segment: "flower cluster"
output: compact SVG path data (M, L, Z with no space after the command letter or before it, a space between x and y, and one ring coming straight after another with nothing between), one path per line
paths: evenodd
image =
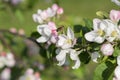
M14 55L12 53L8 53L2 52L0 54L0 68L3 68L5 66L9 67L13 67L14 66L16 61L15 62Z
M37 22L41 24L37 26L37 29L38 33L42 36L35 40L39 43L46 43L46 41L48 45L49 43L49 45L53 43L57 48L56 52L57 56L56 57L57 61L59 61L58 65L61 66L65 63L67 54L69 54L71 59L75 61L75 65L72 68L74 69L79 68L80 64L80 61L78 56L80 52L81 51L75 51L77 50L73 49L75 44L76 44L76 38L74 37L74 33L70 27L68 27L67 31L67 35L63 34L58 34L58 31L56 26L55 23L50 20L50 18L51 18L56 15L59 15L63 13L63 9L59 7L55 4L50 8L47 8L49 9L42 11L40 10L39 9L37 14L33 14L33 19L36 23Z
M41 24L48 22L54 17L58 15L64 14L63 13L63 9L56 4L53 4L52 7L50 7L45 10L43 10L39 9L37 12L37 14L33 14L33 20L38 23Z
M39 72L35 72L34 74L34 70L30 68L28 69L27 69L23 76L20 77L19 80L41 80L40 75L40 73Z
M120 15L120 11L115 10L111 10L110 13L109 17L111 18L109 19L104 19L102 20L98 19L94 19L93 22L93 31L91 31L85 34L86 41L87 40L90 42L95 42L99 44L104 44L101 46L101 50L100 50L104 55L109 56L113 54L114 50L113 45L114 47L113 43L118 42L116 41L120 40L120 30L119 25Z
M58 36L58 40L56 44L56 45L58 48L56 51L57 54L56 58L58 62L59 60L59 64L58 65L60 66L64 64L66 59L66 55L69 54L71 59L75 61L75 65L71 68L75 69L79 68L80 64L80 61L78 56L80 53L81 52L74 50L76 49L72 49L76 43L76 37L75 39L73 31L69 28L67 30L67 36L63 34L62 34Z
M41 35L42 36L37 39L37 42L42 43L43 43L47 42L48 44L52 43L56 43L57 36L58 34L57 35L57 30L56 26L54 22L48 22L48 24L44 24L40 25L37 26L37 30Z

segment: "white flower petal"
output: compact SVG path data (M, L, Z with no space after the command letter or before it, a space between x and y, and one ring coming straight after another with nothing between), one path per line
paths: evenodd
M115 39L115 37L108 37L105 39L109 42L113 42Z
M85 36L86 40L91 41L89 42L94 42L94 40L97 36L97 34L93 31L86 33Z
M71 49L70 52L70 58L75 61L75 65L71 68L74 69L75 69L79 68L80 64L80 61L78 56L79 52L78 54L75 50Z
M120 66L117 66L115 69L114 73L116 78L119 79L120 79Z
M98 63L97 58L101 57L100 56L98 52L94 52L91 54L91 58L93 61L94 62Z
M0 68L3 68L5 66L5 62L4 64L5 60L5 57L0 57Z
M105 39L105 38L99 36L95 38L94 41L98 43L102 43Z
M117 63L119 67L120 65L120 56L117 57Z
M37 13L40 15L41 15L42 11L41 9L38 9Z
M120 1L118 0L110 0L113 2L117 5L120 6Z
M76 51L72 49L71 51L70 49L70 58L73 60L77 60L78 56L76 53Z
M55 44L57 41L56 37L55 36L51 36L51 37L50 41Z
M49 7L46 11L48 16L51 17L55 16L55 11L54 11L50 8Z
M46 11L43 11L41 14L41 19L46 20L48 17L48 15Z
M56 65L61 66L65 63L66 58L62 59L64 60L58 61L60 62Z
M46 27L48 27L48 25L44 24L42 25L38 25L37 27L37 31L42 35L44 35L43 29Z
M76 61L75 60L75 65L71 68L74 69L78 69L79 68L81 63L78 57Z
M56 45L58 47L59 47L63 46L65 41L66 41L66 39L65 35L62 35L58 36L58 38L59 39Z
M9 68L5 68L1 73L0 78L2 80L10 80L11 76L11 70Z
M55 52L57 53L55 54L59 54L61 50L59 47L58 50L57 48Z
M63 49L68 49L72 47L73 47L73 45L69 43L64 43L63 46L60 47Z
M42 22L43 24L43 21L40 16L41 15L36 14L33 14L33 17L32 15L34 22L37 22L41 24Z
M59 64L58 65L60 66L64 64L66 59L66 53L68 53L68 51L66 50L61 50L60 52L56 57L57 61L59 61Z
M108 26L107 22L109 22L107 20L104 20L100 23L99 27L101 30L105 30Z
M48 38L50 37L42 36L37 39L36 40L37 42L42 43L46 42L50 39Z
M50 37L52 32L51 31L48 27L45 27L44 29L44 33L45 35Z
M74 33L70 27L68 27L67 31L67 35L69 39L74 40Z
M93 27L95 31L98 30L98 27L101 21L100 19L95 18L93 21Z

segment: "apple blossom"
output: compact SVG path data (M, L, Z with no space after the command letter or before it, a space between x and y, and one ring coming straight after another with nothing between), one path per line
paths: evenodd
M51 8L48 8L46 11L49 18L50 16L50 18L55 16L56 14L56 12Z
M106 22L106 20L101 21L100 19L94 19L93 22L93 28L94 30L85 34L86 41L87 40L91 42L93 42L102 43L105 39L105 31L107 27L105 24Z
M107 41L112 42L115 40L119 39L120 37L120 32L118 28L118 26L117 26L110 20L108 21L107 22L108 25L105 32L105 36Z
M57 37L57 30L55 29L57 29L54 23L55 22L49 22L48 24L38 25L37 30L40 34L42 36L40 37L36 40L36 41L40 43L44 43L50 41L52 43L56 43L57 39L56 41Z
M34 73L34 70L30 68L31 69L27 69L24 75L19 78L19 80L41 80L40 75L39 77L39 73Z
M74 46L75 43L73 42L77 39L74 37L74 32L70 29L72 28L68 28L67 31L67 36L63 34L62 34L58 36L58 40L56 44L57 47L61 47L63 49L68 49Z
M117 5L120 6L120 1L118 0L110 0L113 2Z
M94 62L98 63L97 58L100 58L100 56L98 52L95 52L91 53L91 58L93 61Z
M56 11L58 10L59 6L57 4L53 4L52 7L53 10Z
M102 50L100 51L104 54L102 55L108 56L112 55L114 51L113 45L110 44L110 43L106 43L102 45L100 50Z
M59 7L61 8L58 8L57 13L58 15L63 14L64 10L63 12L63 8Z
M33 17L32 15L34 22L41 23L39 24L43 23L43 21L41 17L39 17L41 16L37 14L33 14Z
M59 60L58 66L61 66L65 63L66 59L66 55L69 54L70 55L70 59L75 61L75 65L71 68L74 69L78 69L79 67L81 62L80 61L78 55L79 55L81 51L77 51L73 49L57 49L56 51L57 55L56 58L58 62Z
M13 67L15 65L15 61L14 57L12 53L7 53L5 63L8 67Z
M4 63L5 61L5 57L1 56L0 57L0 68L2 68L6 65Z
M12 53L3 53L2 55L1 53L0 60L0 68L3 68L5 66L9 67L13 67L15 65L15 61L14 57Z
M58 65L61 66L65 63L66 59L66 55L69 54L71 59L75 61L75 65L71 68L75 69L79 68L80 64L80 61L78 56L80 53L80 52L73 49L72 48L74 45L74 40L76 40L74 36L74 34L72 30L70 29L72 28L68 28L67 31L67 36L63 34L58 36L58 42L56 44L57 47L60 47L56 50L57 56L56 57L57 61L59 61Z
M11 76L11 70L9 68L5 68L1 73L0 76L0 80L10 80Z
M19 35L25 35L25 33L24 29L19 29L18 32Z
M86 41L87 40L91 42L103 43L105 39L109 42L114 42L112 41L116 40L120 38L120 32L118 28L111 20L107 19L103 20L95 19L93 21L93 26L94 30L85 34Z
M114 72L115 78L114 76L113 80L120 80L120 56L117 57L117 62L118 66L115 68Z
M9 31L12 33L17 33L17 32L16 28L13 27L12 29L11 27Z
M117 57L117 63L119 67L120 65L120 56Z
M116 10L111 10L110 13L110 19L115 22L118 22L120 19L120 11Z
M63 8L59 7L57 4L53 4L52 7L48 7L47 9L43 10L40 9L36 12L38 13L32 15L34 22L36 22L40 24L47 23L48 22L54 17L58 14L59 15L63 13Z

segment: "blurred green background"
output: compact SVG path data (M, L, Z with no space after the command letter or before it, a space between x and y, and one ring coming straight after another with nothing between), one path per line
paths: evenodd
M38 9L45 9L50 6L51 6L53 2L55 2L55 0L53 1L49 0L29 0L28 2L31 4L35 3L33 4L35 5L31 7L27 2L19 5L20 6L13 6L6 4L4 6L2 2L0 2L0 29L9 29L12 27L14 27L18 29L24 29L27 36L31 36L29 35L34 31L36 31L36 28L37 24L33 21L32 16L32 14L36 13ZM87 18L92 20L92 19L97 17L96 14L97 11L102 10L108 12L112 9L119 9L119 7L115 5L115 4L110 1L112 0L59 0L59 5L64 8L64 15L62 16L64 20L66 23L75 24L81 24L83 18ZM63 68L56 66L51 67L48 69L47 69L41 73L42 80L92 80L93 74L94 76L94 70L96 66L96 64L92 62L91 62L86 66L82 65L79 69L75 70L69 69L65 69L68 67ZM26 4L27 6L29 8L26 8Z

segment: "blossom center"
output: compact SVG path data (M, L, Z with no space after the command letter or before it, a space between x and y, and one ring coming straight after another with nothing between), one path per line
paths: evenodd
M116 31L112 31L111 35L114 37L118 36L117 35L117 32Z
M27 77L26 80L31 80L31 78L29 77Z
M100 29L97 31L97 32L99 36L103 36L104 35L104 31Z
M67 38L66 43L71 44L72 44L72 40L70 39L68 39Z

